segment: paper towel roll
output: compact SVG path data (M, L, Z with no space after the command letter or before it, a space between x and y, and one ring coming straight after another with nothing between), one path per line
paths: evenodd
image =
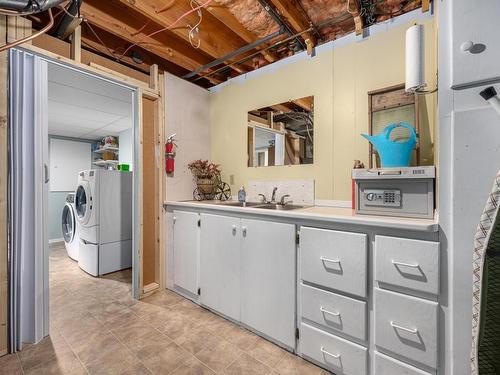
M424 47L424 29L423 25L418 25L418 24L409 28L406 32L405 70L406 77L405 88L406 92L414 92L417 90L425 88L426 85L425 80Z

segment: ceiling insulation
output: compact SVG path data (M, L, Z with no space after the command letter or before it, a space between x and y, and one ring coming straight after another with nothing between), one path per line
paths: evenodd
M257 0L216 0L216 2L227 7L232 14L249 30L261 38L279 30L279 26L274 21L268 13L263 8Z

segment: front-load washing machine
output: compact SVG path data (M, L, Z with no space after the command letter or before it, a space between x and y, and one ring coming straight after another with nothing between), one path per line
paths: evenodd
M78 261L80 268L93 276L97 276L127 268L132 267L132 233L133 177L132 172L108 170L87 170L79 173L78 184L75 195L75 205L80 235L79 254Z
M63 208L62 215L62 232L68 256L73 260L78 261L79 247L79 231L78 229L79 225L76 218L75 206L74 202L75 198L75 193L69 193L66 198L66 202Z

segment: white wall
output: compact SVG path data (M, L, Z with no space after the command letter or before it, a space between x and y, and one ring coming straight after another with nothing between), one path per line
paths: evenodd
M50 155L50 176L51 180L50 184L48 208L48 217L49 223L48 228L49 240L62 240L61 218L62 210L65 204L67 194L75 191L78 179L78 171L92 168L91 163L92 156L91 149L91 141L83 140L81 141L70 139L59 138L50 138L50 147L49 151Z
M193 160L202 159L210 159L210 133L209 100L208 91L173 75L165 73L165 138L171 134L176 133L177 152L175 160L175 172L173 176L166 177L166 200L188 200L193 198L192 193L195 187L191 172L187 168L187 164Z
M88 142L81 142L70 140L51 138L50 141L50 191L71 191L75 190L78 180L78 173L83 170L91 169L91 144Z
M120 164L129 164L131 172L133 169L133 162L134 158L133 147L133 128L120 132L118 137L119 139L119 160Z

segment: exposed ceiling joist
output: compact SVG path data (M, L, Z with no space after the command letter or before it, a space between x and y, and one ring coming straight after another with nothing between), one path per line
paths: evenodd
M276 8L279 12L287 21L294 30L297 33L307 29L311 27L311 22L304 14L300 12L299 8L301 5L297 3L297 0L271 0L271 2ZM302 35L302 38L306 44L306 45L314 47L316 44L316 39L312 33L308 32Z
M227 54L243 46L245 41L229 29L209 12L202 10L202 21L194 38L193 43L199 42L199 49L214 58L218 58ZM162 27L166 28L173 24L178 18L193 9L189 5L189 1L176 1L164 11L162 11L165 6L164 1L153 0L149 1L117 0L121 3L148 18ZM197 11L181 20L181 23L171 30L172 33L190 43L188 24L192 27L199 22ZM249 70L242 67L235 67L238 73L243 73Z
M364 27L359 0L350 0L349 4L348 2L350 8L349 11L352 15L354 19L356 36L357 35L361 35L363 32L363 27Z
M219 5L215 5L209 4L206 9L209 12L216 18L223 23L230 29L234 32L247 43L252 43L258 40L258 36L253 33L244 27L240 22L226 7ZM265 51L261 53L268 62L273 62L278 60L279 58L277 55L269 51Z

